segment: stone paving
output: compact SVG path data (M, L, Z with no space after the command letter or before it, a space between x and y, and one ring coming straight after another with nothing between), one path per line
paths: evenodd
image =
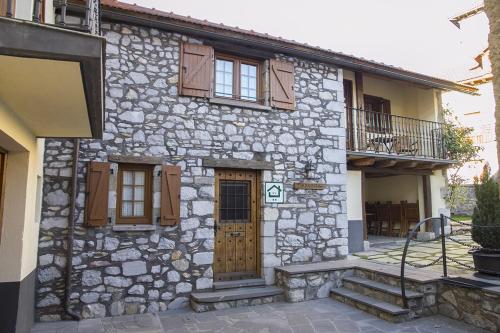
M368 260L372 260L379 263L397 264L401 264L402 255L405 244L404 239L394 238L384 238L376 237L369 250L367 251L355 253L352 255ZM446 240L447 257L452 259L447 259L447 265L449 273L456 274L461 274L472 271L456 262L470 266L473 266L473 258L468 253L470 246L478 246L471 239L470 234L452 236L453 239L459 241L460 243L455 242L449 239ZM441 243L441 239L428 242L423 242L411 241L407 257L407 263L415 265L429 265L442 255ZM441 261L429 267L430 269L442 271L442 261Z
M238 308L202 313L195 313L188 309L173 310L156 314L146 314L99 319L91 319L78 322L37 323L31 333L105 333L126 333L143 332L152 333L161 332L172 333L195 332L255 332L270 333L279 332L302 333L314 332L353 333L359 332L364 333L457 333L487 332L462 323L440 316L427 317L400 324L392 324L377 318L362 311L330 299L323 299L298 303L276 303L250 307Z

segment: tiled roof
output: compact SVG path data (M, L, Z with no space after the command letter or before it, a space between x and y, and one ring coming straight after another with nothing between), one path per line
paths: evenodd
M266 33L261 33L236 27L227 26L219 22L219 24L186 16L179 15L172 12L167 12L152 8L143 7L136 4L130 4L115 0L101 0L101 4L104 10L132 13L150 16L164 20L192 25L204 30L207 29L233 34L237 36L255 38L293 48L298 48L313 53L320 53L325 57L332 57L332 62L338 61L344 63L349 63L353 69L360 68L369 72L372 68L374 73L398 78L406 81L415 82L437 88L451 90L455 90L470 93L476 92L476 89L470 86L427 75L422 74L371 60L368 60L361 57L357 57L328 49L270 35ZM78 2L81 0L72 0Z

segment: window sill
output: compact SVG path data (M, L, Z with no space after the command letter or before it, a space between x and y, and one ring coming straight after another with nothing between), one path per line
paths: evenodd
M230 106L241 108L250 109L261 111L270 111L273 109L269 106L267 106L255 103L238 100L231 99L227 98L213 97L209 99L210 103L214 104Z
M155 231L156 229L156 225L135 225L131 224L129 225L113 225L112 230L115 231L121 231L125 232L130 231Z

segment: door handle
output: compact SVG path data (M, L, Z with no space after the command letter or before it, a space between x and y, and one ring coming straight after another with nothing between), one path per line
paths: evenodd
M227 234L226 233L227 237L237 237L241 236L241 232L232 232Z

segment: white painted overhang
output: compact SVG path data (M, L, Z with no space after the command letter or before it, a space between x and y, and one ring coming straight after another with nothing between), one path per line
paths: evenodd
M101 37L46 25L0 17L0 90L0 100L38 137L102 138L104 113L103 106L104 94L103 90L105 39Z

